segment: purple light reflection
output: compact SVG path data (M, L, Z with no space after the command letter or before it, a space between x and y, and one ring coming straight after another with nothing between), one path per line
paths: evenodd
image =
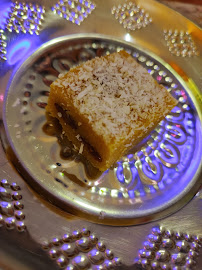
M163 172L162 166L154 157L151 162L151 166L147 162L143 162L142 167L142 169L145 175L151 179L157 181L161 180L161 179ZM155 173L152 169L153 168L154 170L155 168ZM150 167L152 166L152 168Z
M170 137L169 139L173 142L175 142L177 144L184 144L187 138L186 134L183 129L179 127L176 125L174 126L167 126L166 128Z
M78 11L81 11L81 6L78 5L77 8Z
M135 195L134 190L130 190L129 189L128 194L130 198L130 199L134 199L135 197Z
M76 13L72 11L71 14L74 18Z
M90 253L92 257L96 256L98 251L96 249L93 249L93 251L92 249Z
M7 22L6 19L8 16L9 12L11 12L12 3L10 2L6 2L8 3L1 3L0 14L0 29L3 29L4 31L6 23Z
M13 65L23 58L27 53L31 45L31 41L27 39L23 39L19 41L13 44L13 45L8 51L8 61L9 65Z
M166 141L164 145L160 149L159 147L159 151L160 155L158 157L163 163L167 165L167 167L173 167L172 165L176 166L180 161L180 153L179 148L178 148L173 144L170 142Z
M122 164L118 166L117 169L116 173L117 179L118 179L120 183L124 184L125 182L124 177Z
M160 190L164 190L165 189L165 185L164 185L163 181L162 181L158 183L158 186Z
M152 194L156 192L156 190L153 186L149 186L150 192L151 194L152 192Z

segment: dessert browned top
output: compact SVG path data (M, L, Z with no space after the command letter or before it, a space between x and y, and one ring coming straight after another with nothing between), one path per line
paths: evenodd
M60 87L65 100L70 97L74 106L88 119L96 133L100 134L108 140L111 136L120 138L121 137L126 138L134 133L134 131L144 131L145 127L145 120L149 118L152 126L153 116L164 115L164 111L166 104L172 98L165 88L159 86L148 72L129 55L124 51L121 52L90 60L81 65L71 69L67 74L60 74L58 79L53 83L53 87L55 86Z

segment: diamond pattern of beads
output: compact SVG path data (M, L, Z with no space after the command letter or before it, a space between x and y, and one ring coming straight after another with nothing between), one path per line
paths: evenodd
M152 18L150 18L149 14L145 12L145 10L140 8L139 6L134 3L130 2L122 5L114 6L112 9L112 13L119 22L119 23L123 25L123 27L128 29L131 30L142 29L140 28L145 27L152 22Z
M135 260L144 267L151 267L151 269L192 269L192 267L196 265L196 259L199 254L199 251L201 247L202 239L196 236L194 236L177 232L173 232L159 227L153 227L151 233L147 237L147 238L143 245L143 249L139 249L139 257Z
M24 32L22 33L38 34L41 28L41 24L43 19L43 14L45 13L45 9L41 6L30 3L21 3L16 1L11 7L11 11L9 13L6 25L6 28L11 32L15 31L17 33Z
M42 245L43 249L48 251L50 257L55 260L60 268L65 268L65 270L82 269L91 269L94 267L96 267L92 269L109 269L121 264L120 259L114 256L113 252L109 249L106 248L105 244L101 241L99 241L95 235L90 233L91 232L84 228L81 232L77 230L70 234L66 234L61 238L54 238L49 242L44 242Z
M20 189L20 186L16 183L14 182L10 184L6 179L4 179L0 181L0 227L4 225L5 225L7 229L13 229L16 227L19 231L23 231L25 230L25 226L24 222L25 216L22 210L24 206L21 201L22 197L23 196L19 193Z
M170 52L175 55L184 57L189 56L189 57L194 56L199 54L197 50L196 46L191 36L188 32L175 30L164 30L164 36L165 40Z
M4 33L3 29L0 29L0 60L7 60L6 53L7 53L6 49L7 45L6 39L7 39Z
M69 21L78 25L86 18L87 18L90 13L95 9L95 4L90 1L84 0L60 0L57 4L52 7L52 11L56 14L60 15L59 16L64 18Z

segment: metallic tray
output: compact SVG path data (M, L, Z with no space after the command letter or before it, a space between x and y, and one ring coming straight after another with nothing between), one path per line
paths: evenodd
M200 40L201 30L194 24L175 12L154 1L135 2L109 1L103 6L100 1L64 1L34 4L10 3L6 0L2 5L6 19L1 31L2 47L0 58L5 61L1 63L1 100L0 107L3 118L1 125L1 153L0 222L3 226L0 230L2 244L0 250L2 261L0 267L8 266L12 269L108 269L121 265L140 264L147 269L192 269L195 265L199 270L202 264L197 258L201 244L201 194L199 189L201 184L202 128L201 121L202 103L201 94L199 90L201 73ZM173 110L143 142L133 149L112 168L100 176L85 161L81 162L79 156L64 158L62 145L58 143L58 137L51 135L44 108L47 101L49 86L59 73L67 71L70 67L88 59L122 49L128 51L159 83L164 85L180 102ZM176 24L172 28L172 22L175 18ZM183 205L187 206L176 213ZM20 244L22 249L15 249Z

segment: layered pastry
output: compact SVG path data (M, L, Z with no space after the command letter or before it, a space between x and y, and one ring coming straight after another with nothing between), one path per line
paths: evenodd
M158 123L170 112L177 102L165 88L157 83L139 63L125 51L121 51L98 58L97 57L69 70L66 74L60 74L58 78L51 86L48 102L46 109L51 115L59 120L65 134L83 156L87 159L97 168L101 171L105 171L125 154L131 148L138 143L153 130Z

